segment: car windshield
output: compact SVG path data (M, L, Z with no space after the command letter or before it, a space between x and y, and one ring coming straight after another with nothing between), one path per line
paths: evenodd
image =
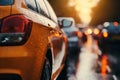
M14 2L14 0L0 0L0 5L4 5L2 6L8 5L12 5Z

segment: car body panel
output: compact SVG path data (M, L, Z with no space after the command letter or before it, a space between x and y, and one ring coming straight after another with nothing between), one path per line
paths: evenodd
M10 73L11 74L17 74L22 77L22 80L40 80L40 76L42 72L44 62L46 54L48 49L51 49L52 53L52 59L53 71L52 75L59 75L54 73L64 64L63 60L64 61L66 54L66 48L67 42L65 38L63 37L65 36L60 29L55 21L51 20L48 18L38 13L27 8L26 3L25 5L25 0L13 0L15 1L13 5L11 6L0 6L0 18L4 18L4 17L16 14L23 14L24 17L32 21L32 28L31 33L26 43L22 45L10 46L0 46L0 74L6 73L6 74ZM57 67L57 68L55 67L56 65ZM12 11L11 9L12 7ZM58 58L59 56L59 60Z
M10 10L11 6L0 6L0 18L4 17L10 14Z

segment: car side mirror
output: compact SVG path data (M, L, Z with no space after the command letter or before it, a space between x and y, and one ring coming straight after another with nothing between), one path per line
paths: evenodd
M65 19L63 19L61 23L62 23L62 27L65 28L72 26L73 22L69 20Z

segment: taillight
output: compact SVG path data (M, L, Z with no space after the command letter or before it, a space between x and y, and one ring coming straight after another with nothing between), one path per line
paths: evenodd
M32 22L24 17L23 15L13 15L6 17L2 19L2 24L0 26L0 45L17 45L24 44L27 40L30 34L32 25Z
M92 29L88 28L85 32L86 35L91 35L93 33Z
M79 38L82 37L82 33L79 31L74 31L72 34L72 36L78 36Z
M78 32L77 31L73 31L75 32L72 32L72 36L77 36Z
M109 35L107 29L103 29L102 32L104 38L107 38Z

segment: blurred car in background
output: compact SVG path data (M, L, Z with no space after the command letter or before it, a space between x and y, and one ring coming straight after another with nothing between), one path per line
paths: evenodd
M81 38L82 34L79 30L75 25L75 23L74 18L70 17L58 17L58 21L60 26L61 26L68 38L68 49L67 64L67 76L69 77L71 75L75 74L76 65L78 61L79 51L80 53L81 42Z
M58 76L62 69L64 65L66 55L67 41L67 40L64 34L58 25L57 18L53 10L49 4L47 0L0 0L0 80L50 80L54 80Z
M111 75L112 75L113 78L118 80L120 79L120 53L119 55L120 51L120 23L116 22L105 22L103 25L102 30L101 28L100 36L98 38L98 42L100 50L101 48L102 54L100 57L101 57L101 62L102 60L104 65L105 61L107 65L106 66L106 73L104 74ZM104 55L106 58L106 60L104 60ZM103 64L102 67L104 66Z
M75 22L73 18L71 17L58 17L58 21L64 31L68 38L69 46L70 47L78 46L79 48L79 40L80 42L79 37L80 39L82 35L78 28L75 26Z

